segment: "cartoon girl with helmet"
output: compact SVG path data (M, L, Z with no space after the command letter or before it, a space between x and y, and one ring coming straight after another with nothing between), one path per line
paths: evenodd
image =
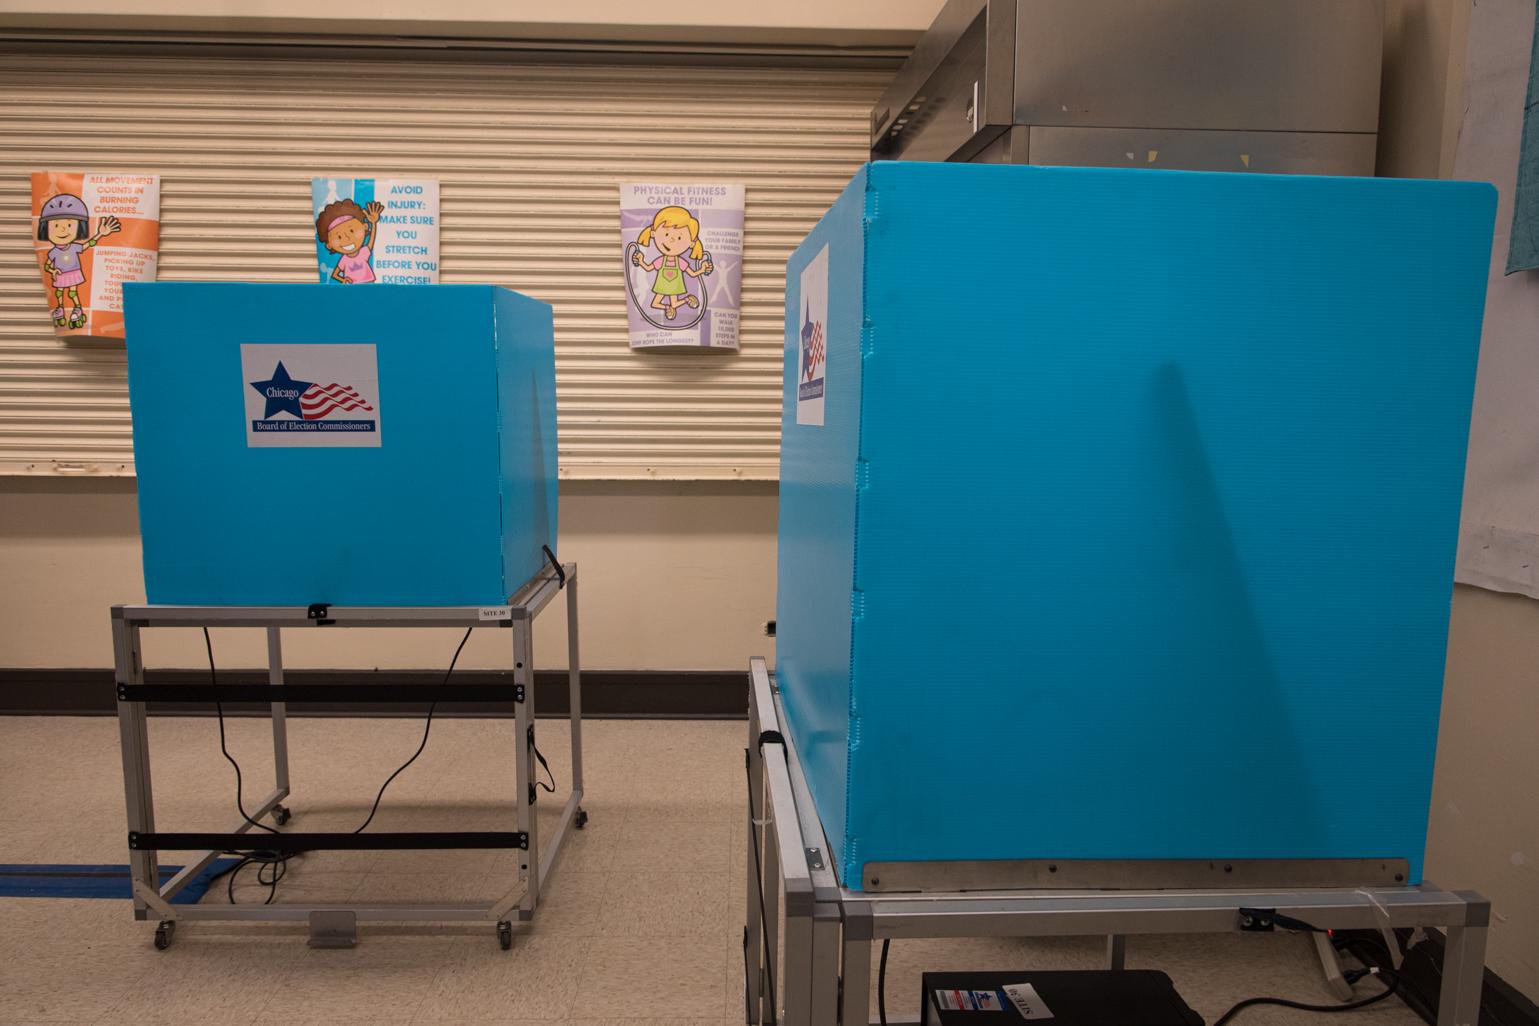
M110 215L99 219L96 233L88 237L90 216L86 204L80 197L70 194L60 194L46 201L39 211L38 240L54 244L47 254L45 269L51 276L56 303L53 315L55 325L79 328L86 324L86 315L80 303L78 289L86 280L81 258L82 252L96 246L102 237L118 232L122 226L117 218ZM64 305L66 295L72 304L66 321Z
M674 319L680 306L699 307L700 299L688 291L684 275L696 278L712 273L713 265L699 240L700 222L683 206L668 206L657 211L650 226L642 230L636 241L638 248L632 251L632 264L655 272L651 308L663 311L668 320ZM651 261L644 260L641 250L650 244L655 245L659 255Z

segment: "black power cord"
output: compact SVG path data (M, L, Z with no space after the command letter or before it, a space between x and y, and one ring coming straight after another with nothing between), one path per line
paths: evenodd
M377 812L384 793L390 784L421 755L428 741L434 714L438 703L436 699L430 706L426 718L423 735L418 747L411 757L393 772L380 787L367 818L353 833L358 835L371 823ZM458 659L474 628L467 628L455 651L441 685L446 685L454 672Z
M235 904L234 887L239 873L248 865L256 864L258 883L268 887L268 895L263 904L271 904L275 897L277 884L286 874L288 861L304 853L285 854L265 849L254 849L249 851L230 850L223 853L238 856L240 860L213 877L227 876L227 896L231 904ZM257 821L247 814L243 804L243 775L238 762L228 751L222 703L215 698L221 753L234 769L236 780L236 806L244 821L254 828L275 834L280 832ZM376 815L385 792L393 781L418 759L426 747L437 703L436 699L429 707L421 740L415 752L385 780L377 793L367 818L353 833L362 833ZM454 673L458 659L474 628L467 628L454 653L441 685L446 685ZM204 627L203 632L209 663L211 685L217 685L217 669L208 628ZM539 786L554 794L555 779L548 764L536 749L536 755L550 777L550 785L537 781Z
M878 1010L880 1026L887 1026L887 1019L885 1001L885 989L887 965L891 939L889 938L883 941L880 956L878 974Z
M1402 958L1401 986L1420 1006L1416 1011L1435 1016L1439 1003L1439 997L1430 998L1412 983L1414 975L1405 964L1414 958L1423 958L1441 983L1442 971L1437 959L1427 950L1427 941L1392 953L1387 942L1380 936L1372 935L1364 938L1356 937L1336 938L1334 942L1339 950L1345 950L1365 964L1371 964L1378 956L1372 953L1375 948L1384 952L1385 958L1392 963L1396 954ZM1481 1020L1489 1019L1498 1026L1507 1026L1502 1018L1490 1008L1482 992L1479 1008L1479 1016ZM1360 946L1368 950L1361 952L1354 949ZM1400 947L1400 940L1396 937L1396 948Z
M430 705L426 719L422 738L417 749L409 759L394 771L379 789L370 812L363 824L352 833L361 833L371 823L377 812L384 793L390 784L422 754L428 741L437 701ZM535 745L531 745L534 754L549 778L549 784L536 780L534 785L550 793L556 793L556 780L548 762ZM455 670L458 659L474 628L467 628L456 649L440 686L447 685Z
M250 864L258 864L258 882L269 887L267 899L262 903L270 904L275 896L277 883L286 873L288 860L298 853L292 853L287 855L268 849L256 849L249 851L227 851L223 854L240 856L239 861L214 876L228 875L227 894L230 903L235 904L233 889L240 871ZM236 780L235 804L243 820L253 828L275 834L280 832L252 818L243 807L243 775L239 763L229 752L222 704L216 696L215 701L221 753L233 768ZM202 630L209 663L211 686L217 687L217 670L209 629L205 626ZM263 879L263 866L271 867L270 878Z
M232 765L236 778L235 802L237 809L245 822L254 828L276 834L278 831L254 820L246 811L243 804L243 794L242 772L238 763L228 751L222 704L216 696L215 701L218 723L220 747L224 758ZM217 688L217 673L209 629L205 625L202 629L210 668L210 685Z
M549 785L543 781L536 780L535 785L549 793L555 794L556 789L556 780L549 764L536 745L531 744L531 748L535 757L549 778Z
M1388 984L1383 991L1360 1000L1334 1005L1310 1004L1277 997L1255 997L1239 1001L1216 1020L1211 1026L1224 1026L1245 1009L1261 1005L1279 1006L1297 1010L1324 1013L1336 1013L1357 1010L1383 1001L1395 993L1400 983L1398 974L1376 968L1349 971L1343 974L1350 984L1368 975L1383 975L1388 977Z
M1224 1026L1245 1009L1261 1005L1275 1006L1320 1013L1334 1013L1352 1011L1373 1005L1395 994L1402 982L1400 974L1390 969L1375 966L1345 971L1343 975L1349 986L1368 976L1383 976L1389 980L1384 990L1359 1000L1330 1005L1305 1003L1277 997L1253 997L1238 1002L1219 1017L1211 1026ZM1299 919L1279 914L1274 911L1243 908L1239 910L1242 924L1248 928L1253 924L1276 925L1292 932L1327 933L1335 943L1335 933Z
M277 883L286 875L288 860L304 855L300 852L285 854L268 851L255 851L247 852L228 850L222 854L240 856L240 860L210 877L210 883L222 876L227 877L227 896L229 903L235 904L234 889L236 879L242 869L255 863L258 867L258 883L268 887L268 895L262 904L271 904L275 897ZM264 879L263 870L270 867L272 872Z

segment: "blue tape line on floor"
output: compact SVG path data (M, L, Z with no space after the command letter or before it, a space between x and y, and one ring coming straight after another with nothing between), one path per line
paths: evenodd
M128 865L76 865L0 864L0 897L45 898L90 898L127 899L132 897ZM172 900L171 904L194 904L205 894L215 877L234 865L237 859L223 858L216 860L193 878ZM184 867L175 865L161 865L159 871L162 885Z

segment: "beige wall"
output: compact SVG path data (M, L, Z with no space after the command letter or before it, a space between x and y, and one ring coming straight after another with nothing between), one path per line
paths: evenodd
M1468 0L1387 0L1378 166L1380 176L1442 178L1450 175L1461 109L1463 58L1468 22Z
M729 483L575 482L561 485L560 556L581 564L582 663L589 668L745 670L750 654L773 656L773 642L762 635L763 623L773 618L777 494L772 484ZM134 482L130 479L0 478L0 667L109 667L112 657L106 610L112 603L144 601ZM433 668L447 663L457 632L360 630L349 632L290 631L284 645L290 665L323 668ZM159 630L146 633L146 661L154 667L196 667L205 664L200 638L193 630ZM230 630L215 638L222 665L252 667L266 662L259 632ZM536 662L541 668L565 666L564 611L558 608L542 615L536 637ZM461 666L506 668L507 632L480 631L467 647Z
M1539 998L1539 746L1533 737L1539 720L1539 602L1458 585L1453 596L1443 707L1428 838L1426 876L1440 885L1478 890L1494 902L1488 966L1527 994ZM1380 174L1419 177L1449 177L1463 114L1463 75L1471 0L1388 0L1379 162Z
M1539 603L1521 596L1505 595L1461 585L1455 588L1427 855L1427 877L1443 886L1477 889L1494 902L1488 966L1532 998L1539 998L1539 742Z
M1539 998L1539 744L1535 744L1535 727L1539 722L1539 602L1462 585L1455 587L1426 862L1426 876L1440 885L1478 890L1494 903L1488 966L1530 997ZM1381 173L1451 177L1454 153L1463 119L1465 61L1471 0L1392 0L1386 45L1397 52L1393 63L1386 54L1384 130L1380 140Z

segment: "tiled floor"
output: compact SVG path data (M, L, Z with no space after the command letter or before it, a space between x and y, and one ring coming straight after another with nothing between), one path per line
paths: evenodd
M745 884L743 723L591 721L585 725L588 828L571 836L536 921L503 953L487 925L362 925L360 946L350 950L310 950L299 924L183 923L169 951L153 950L151 924L133 921L126 901L0 899L0 1026L40 1023L234 1024L281 1021L291 1026L356 1021L390 1024L500 1023L509 1026L718 1026L741 1021L741 938ZM0 718L0 863L113 863L126 861L116 721L103 718ZM439 720L424 755L393 784L371 829L513 829L511 809L495 803L511 794L512 720ZM403 719L296 719L290 726L296 830L350 829L360 823L379 784L417 745L422 723ZM1261 992L1326 1001L1307 938L1279 935L1133 938L1129 964L1164 969L1209 1022L1236 999ZM278 900L480 900L503 893L511 886L511 857L492 853L315 853L297 861L279 888ZM219 753L213 719L160 717L151 722L158 825L161 830L228 829L233 823L233 775ZM1098 966L1101 941L1079 938L1056 941L916 941L893 944L887 1004L893 1021L915 1018L920 969ZM230 746L246 773L248 806L266 793L271 779L271 747L265 720L231 719ZM564 790L570 766L564 721L540 721L541 744ZM1378 1026L1420 1022L1393 999L1340 1022ZM1308 1014L1260 1007L1244 1013L1239 1026L1310 1021ZM248 871L235 891L238 902L260 901L266 894ZM560 792L542 806L553 817L565 795ZM204 900L227 901L222 885Z

